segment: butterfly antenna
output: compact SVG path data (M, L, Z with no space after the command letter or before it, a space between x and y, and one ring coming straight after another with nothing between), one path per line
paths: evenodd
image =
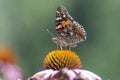
M47 29L46 30L54 39L55 36Z

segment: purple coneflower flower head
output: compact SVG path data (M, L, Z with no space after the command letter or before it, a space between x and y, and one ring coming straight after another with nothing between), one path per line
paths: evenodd
M82 69L82 65L81 61L79 57L76 53L69 50L55 50L49 53L48 54L45 58L43 62L44 64L44 70L39 72L35 74L27 80L102 80L98 75L94 74L94 73L87 70Z

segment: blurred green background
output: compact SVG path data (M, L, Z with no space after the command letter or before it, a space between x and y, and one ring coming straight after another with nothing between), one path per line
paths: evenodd
M82 25L83 25L86 30L88 34L87 42L86 40L85 42L78 44L77 48L71 49L74 51L79 55L81 59L83 64L83 68L93 72L97 74L102 77L103 80L119 80L120 78L120 69L119 71L120 65L120 30L120 9L119 11L120 5L120 0L0 0L0 46L5 45L10 45L16 49L19 59L20 63L19 64L23 70L25 78L31 76L42 69L42 64L43 60L47 53L55 49L56 49L56 45L52 42L51 38L52 38L50 34L47 32L42 30L47 28L48 29L55 35L56 35L55 28L55 20L56 10L59 5L61 5L65 6L68 10L71 16Z

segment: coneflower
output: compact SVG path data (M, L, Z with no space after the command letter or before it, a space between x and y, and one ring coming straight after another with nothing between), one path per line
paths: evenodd
M43 62L44 70L39 72L35 74L27 80L103 80L100 77L93 73L87 70L82 69L82 65L81 61L79 57L75 52L68 50L55 50L53 51L48 53Z
M9 47L0 47L0 72L2 73L1 78L0 80L13 80L22 79L23 77L22 72L20 68L17 64L18 60L17 62L17 57L14 50Z

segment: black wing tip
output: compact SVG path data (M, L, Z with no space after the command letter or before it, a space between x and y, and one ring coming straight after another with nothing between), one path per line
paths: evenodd
M60 7L59 5L57 9L60 10L66 10L66 8L64 6L60 5Z
M59 5L58 8L64 8L64 6L63 5Z

